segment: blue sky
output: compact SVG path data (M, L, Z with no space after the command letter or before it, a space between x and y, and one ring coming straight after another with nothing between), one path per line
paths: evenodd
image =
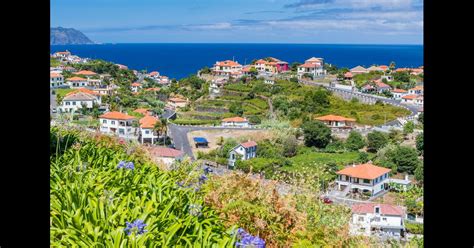
M308 43L383 44L423 44L423 0L51 0L51 26L71 27L80 30L95 42L108 43L160 43L173 42L196 43Z

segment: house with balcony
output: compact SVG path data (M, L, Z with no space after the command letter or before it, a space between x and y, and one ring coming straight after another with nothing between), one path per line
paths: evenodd
M381 79L377 79L379 80L375 80L374 82L376 89L376 90L378 93L382 93L386 91L391 91L391 87L388 85L384 83L383 83Z
M391 169L386 168L367 163L367 164L352 165L341 170L336 172L337 176L336 183L339 191L355 193L367 193L372 196L376 195L388 189L389 187L389 173Z
M324 116L316 117L315 119L320 121L324 123L329 127L331 128L342 129L352 129L356 120L352 118L347 118L342 116L332 115L326 115Z
M98 74L92 71L86 70L82 70L78 72L73 73L76 75L83 76L87 78L88 79L89 79L98 75Z
M313 57L305 61L305 63L299 66L298 65L297 72L298 78L302 78L305 74L309 74L310 75L314 78L319 77L326 75L326 70L324 70L324 60L321 58L317 58Z
M396 237L404 236L405 227L404 222L405 212L401 207L393 205L380 203L361 203L359 204L355 204L351 206L352 216L350 223L350 233L354 235L362 235L369 236L378 233L387 234Z
M401 98L409 93L408 92L408 91L401 89L393 89L392 91L391 89L392 97L397 100L403 99Z
M242 74L242 70L243 66L237 62L235 61L230 60L227 60L223 61L217 61L212 69L212 73L215 75L220 76L224 76L231 77L229 76L237 77Z
M77 111L82 108L92 109L95 103L100 105L100 102L97 97L91 94L83 92L77 91L75 92L71 92L65 96L62 100L61 104L58 108L61 113L68 113Z
M424 99L423 95L421 95L417 96L414 100L414 104L416 105L423 106L424 100Z
M71 53L70 52L66 50L67 51L61 52L55 52L52 56L53 58L66 59L70 56L71 56Z
M64 86L64 78L62 74L54 72L51 72L50 75L50 88L59 88Z
M100 128L100 132L106 134L119 135L117 136L127 138L135 135L136 128L133 127L133 122L136 121L136 117L128 115L127 114L115 111L111 111L113 112L108 112L100 116L99 115Z
M234 167L237 160L247 160L256 157L257 145L258 144L254 141L249 141L240 144L230 150L229 155L228 164L230 167Z
M240 117L236 116L238 117L224 118L222 121L222 126L229 127L249 127L249 121L245 118Z
M278 59L271 57L270 57L266 59L268 60L261 59L257 60L254 65L258 72L261 73L268 73L275 74L287 71L289 70L288 62L282 61Z
M148 141L153 145L155 140L159 138L158 134L154 131L155 124L160 122L161 121L157 118L153 116L149 115L145 115L144 117L139 120L140 126L139 140L140 140L142 144Z
M78 77L71 77L66 80L66 84L69 85L70 88L79 88L88 86L88 80L86 78Z

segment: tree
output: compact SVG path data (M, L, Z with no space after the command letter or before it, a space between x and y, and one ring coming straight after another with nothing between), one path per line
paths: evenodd
M420 153L421 154L423 155L424 151L424 142L423 133L419 133L421 134L417 135L416 140L416 148Z
M420 162L416 168L414 174L415 175L415 179L421 183L423 183L424 177L424 167L423 162Z
M304 135L304 141L306 146L311 147L313 146L319 148L325 148L329 143L331 139L331 130L323 123L319 121L308 121L302 125L302 127Z
M404 135L406 135L410 134L414 132L415 124L411 121L409 121L404 125L403 130Z
M251 67L249 70L250 75L254 76L258 75L258 72L256 68L255 67Z
M238 142L234 139L230 138L225 140L223 145L220 150L220 157L222 157L226 158L231 149L237 146L238 144Z
M402 71L404 72L397 72L393 73L393 77L394 81L405 82L409 82L410 80L410 76L408 72Z
M359 132L355 131L351 131L347 139L346 140L345 146L348 150L353 151L359 150L359 149L363 148L366 144L366 143L363 137Z
M313 78L313 74L308 73L304 73L303 76L304 78L308 78L312 80Z
M259 117L255 115L253 117L252 115L249 119L249 122L252 124L260 124L261 122L261 121L260 117Z
M164 137L163 138L163 142L164 146L166 144L167 132L167 123L168 125L167 121L169 121L165 118L163 117L161 118L160 119L161 127L161 131Z
M291 65L291 71L296 72L297 72L297 69L299 65L300 67L301 63L297 62L293 62Z
M241 104L233 103L232 103L229 108L229 110L230 112L239 116L242 116L244 111Z
M367 163L369 160L369 156L367 152L359 152L357 162L362 163Z
M394 153L389 155L391 157L387 158L392 161L397 165L399 173L400 172L406 172L410 174L413 174L416 168L419 166L420 162L417 151L413 148L405 146L399 146L395 151Z
M298 143L296 137L293 135L289 135L283 139L283 155L286 157L292 157L296 155Z
M418 121L423 124L424 124L424 113L423 112L419 114L418 117Z
M403 141L403 137L402 132L396 129L391 129L388 135L389 139L393 144L397 144L402 142Z
M367 147L369 151L377 151L381 148L385 146L388 142L389 141L387 135L381 132L377 131L373 131L367 135L368 144L366 145L369 147Z

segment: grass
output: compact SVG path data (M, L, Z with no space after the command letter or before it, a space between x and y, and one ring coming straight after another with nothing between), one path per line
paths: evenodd
M56 67L62 64L57 60L52 58L50 60L50 66L52 67Z
M238 83L233 83L224 85L224 89L236 91L245 92L249 92L253 89L247 84L245 84L240 82Z
M333 153L327 153L311 151L312 152L307 152L301 153L289 159L293 164L290 166L285 166L280 169L290 172L298 171L303 168L309 168L314 167L315 164L322 164L335 163L341 167L343 166L357 161L358 157L358 152Z
M77 89L64 89L60 88L62 89L55 89L55 92L57 96L63 97L68 93L73 91Z
M185 119L179 118L175 120L173 120L173 123L181 125L214 125L212 124L219 125L221 122L221 120L205 120L189 119Z

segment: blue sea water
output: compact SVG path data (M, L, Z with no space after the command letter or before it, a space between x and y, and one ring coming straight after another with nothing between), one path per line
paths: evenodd
M51 53L67 50L78 56L104 60L126 65L131 69L153 71L159 71L161 75L165 75L171 78L180 79L196 72L205 66L211 67L217 61L229 59L233 59L242 64L249 63L254 59L272 56L290 63L301 62L311 57L323 57L326 63L330 63L342 67L351 68L358 65L367 67L376 64L382 64L389 65L390 61L395 61L397 67L417 67L423 65L423 45L360 45L338 44L214 44L156 43L150 44L136 43L134 44L109 44L87 45L51 45Z

